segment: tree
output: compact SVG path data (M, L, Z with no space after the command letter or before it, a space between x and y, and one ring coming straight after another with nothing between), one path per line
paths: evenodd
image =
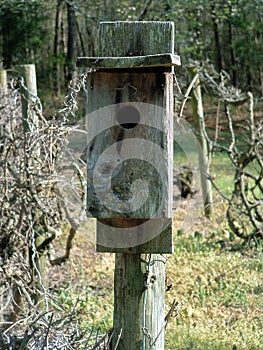
M215 47L216 59L216 65L218 70L221 71L223 68L223 55L221 43L220 32L219 25L219 21L217 15L217 11L216 7L217 1L212 0L210 4L211 8L211 18L213 27Z
M68 26L68 35L67 56L67 80L68 82L72 80L73 76L76 58L76 20L75 9L72 3L68 2L67 1L67 6Z
M0 33L2 40L2 48L1 48L4 67L10 67L15 64L20 63L33 63L40 54L44 44L43 39L47 33L46 28L43 23L46 19L44 1L31 1L23 2L18 0L10 1L3 0L0 5Z
M224 69L231 75L234 85L246 89L247 84L255 94L262 94L263 86L263 48L263 37L262 33L263 17L263 4L261 0L250 1L246 0L219 0L167 1L149 0L145 2L132 0L128 2L121 0L107 1L97 0L88 3L84 0L59 0L55 2L50 0L31 0L27 1L17 0L9 1L3 0L0 5L0 35L2 39L0 43L2 58L5 66L10 67L18 63L36 63L40 68L38 72L39 84L46 88L50 89L50 82L53 81L55 94L59 95L60 87L72 77L75 57L79 55L95 56L99 54L97 50L98 36L98 25L99 21L116 20L169 20L174 21L176 30L175 41L175 51L182 57L183 68L188 60L210 61L218 71Z
M61 40L63 40L61 36L62 18L62 0L57 0L56 9L55 23L54 34L53 55L53 74L54 74L53 78L54 92L56 96L59 96L61 92L61 81L60 77L61 69Z

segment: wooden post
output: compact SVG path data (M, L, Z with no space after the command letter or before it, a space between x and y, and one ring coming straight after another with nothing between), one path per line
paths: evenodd
M17 70L20 76L21 76L23 80L23 84L20 85L21 92L22 96L22 115L24 122L24 126L25 130L29 130L29 125L27 120L28 118L28 102L33 96L37 97L37 83L35 65L33 64L27 64L25 65L20 65L16 67ZM33 117L33 120L30 121L34 123L36 127L38 123L36 115L34 113Z
M7 89L7 74L6 70L0 70L0 88L3 93L5 93Z
M23 77L25 86L26 86L31 93L35 96L37 96L37 87L36 72L35 65L33 64L26 64L24 65L20 65L16 67L17 70L20 76Z
M212 188L211 183L207 177L209 163L208 160L208 152L207 141L204 132L205 125L202 99L201 86L199 76L194 84L191 96L192 105L193 111L193 115L195 127L197 131L197 137L201 145L202 153L199 153L199 160L201 175L202 188L205 204L205 213L206 217L212 218L214 213L213 212L213 203ZM193 79L197 73L197 68L194 64L188 67L191 79Z
M164 349L165 325L165 259L162 255L156 254L134 254L116 253L115 267L114 288L114 329L112 345L113 350L118 343L118 349L123 350L132 350L151 349L160 350Z
M23 79L24 80L20 87L22 96L21 95L22 105L22 114L24 130L26 132L30 130L28 119L28 100L31 98L30 93L36 96L37 94L36 82L35 67L34 65L23 65L15 67ZM22 299L19 287L18 285L14 285L12 291L13 306L13 310L8 317L8 320L14 322L17 320L18 316L21 311ZM35 281L40 279L35 279L42 270L45 271L43 268L43 257L41 261L36 261L35 265L32 262L32 252L25 252L26 256L28 254L32 266L37 266L38 272L33 268L35 277L33 275L34 282L33 282L38 290L41 289L40 283ZM34 301L36 305L39 300L39 296L37 293L31 296ZM44 304L40 303L38 306L41 311L44 307Z
M87 209L97 219L97 250L116 253L114 286L114 327L111 348L121 350L157 349L164 350L165 317L165 259L161 253L173 253L172 236L173 152L173 66L180 64L180 58L174 54L174 28L172 22L102 22L100 26L100 57L92 58L88 57L78 58L76 66L94 69L88 76L88 132L91 136L88 145L88 177ZM137 178L147 181L150 190L146 202L138 209L133 209L137 202L130 195L132 185ZM161 223L164 229L151 239L141 241L145 223L154 230ZM100 183L101 198L96 191L96 170L102 178L111 178L111 182ZM112 202L107 206L104 201L109 185L114 192ZM99 166L100 157L111 145L114 151L105 156ZM147 148L147 155L151 160L141 162L140 153L144 154L144 148ZM127 211L118 211L117 204L126 204ZM128 244L127 241L130 236L138 240L138 244ZM164 171L163 182L159 181L158 172ZM156 144L162 151L163 156L158 155ZM125 147L131 155L127 162ZM137 153L132 153L141 144ZM141 189L141 197L146 196Z
M7 91L7 74L6 70L0 70L0 91L1 95L5 95ZM0 136L3 135L4 135L4 129L3 125L0 125Z
M24 128L25 132L32 132L37 131L38 125L38 118L36 113L32 112L29 117L28 113L28 109L29 101L37 97L37 82L35 64L18 65L16 68L23 81L20 86L22 97L22 113ZM42 291L46 284L46 267L47 251L39 251L38 247L40 247L45 240L47 235L41 224L36 220L34 226L35 236L34 238L35 248L38 254L35 258L33 251L29 251L29 259L32 266L33 272L33 280L34 286L37 291ZM33 301L37 306L40 311L46 311L46 305L41 292L35 292L32 296ZM36 146L35 154L36 158L39 156L39 150ZM38 217L38 210L35 210L35 216ZM39 212L40 216L42 214ZM35 261L31 260L35 259Z

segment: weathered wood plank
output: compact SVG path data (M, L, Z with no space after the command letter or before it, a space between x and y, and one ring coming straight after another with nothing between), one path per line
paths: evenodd
M172 92L173 84L173 74L158 72L152 73L114 73L97 72L89 74L88 81L89 103L88 110L90 114L89 123L89 134L97 135L88 146L87 152L89 161L88 172L88 181L87 210L95 217L102 219L119 219L119 224L123 223L120 218L125 217L125 221L136 219L163 219L172 217L173 171L173 144L172 139L173 127L173 96ZM115 152L110 153L101 169L103 177L111 177L111 173L116 164L115 157L119 160L118 172L111 181L111 187L117 197L124 201L129 197L131 187L134 181L139 178L146 181L150 189L150 195L145 205L135 212L131 207L137 204L133 201L127 201L127 213L122 213L110 209L97 199L93 174L98 158L110 144L115 143L119 140ZM127 162L122 161L122 155L125 150L125 143L126 139L134 140L134 148L140 141L147 141L148 155L148 162L152 156L157 159L155 148L157 144L164 151L162 159L158 160L157 169L161 167L166 176L161 184L157 171L148 164L132 158ZM136 102L143 99L144 103L141 111L141 122L135 128L127 129L121 127L116 121L115 108L102 109L100 113L92 114L91 111L98 111L102 107L110 106L117 102L140 107ZM129 252L155 253L159 252L166 253L173 253L171 221L164 232L160 231L150 242L130 247ZM124 242L125 236L120 237L111 230L104 227L98 221L97 226L97 251L121 252L121 248L115 243L115 247L107 245L103 248L103 242ZM97 133L102 122L106 130L102 133ZM100 190L106 193L108 185L105 181L105 189L100 183ZM150 122L155 127L150 127L146 124ZM147 116L151 116L151 121L147 120ZM162 210L157 210L162 204ZM153 226L152 231L157 228ZM137 88L139 92L135 93ZM138 158L140 153L139 149Z
M87 67L93 69L103 69L126 68L136 68L159 67L165 67L180 66L181 62L180 61L180 56L172 54L160 54L156 55L141 56L125 57L79 57L76 63L78 67Z
M144 55L142 56L168 53L174 53L174 23L169 21L162 22L154 21L136 21L132 22L126 21L118 21L114 22L100 22L100 33L99 37L100 43L100 49L99 56L104 57L119 57Z
M123 213L111 209L98 199L98 194L96 190L96 178L94 181L94 170L98 178L106 178L107 172L109 179L118 159L119 164L111 185L115 196L123 201L127 201L127 209L124 218L172 218L173 185L172 180L173 158L173 146L172 142L173 124L172 112L173 108L173 97L170 90L173 83L173 75L169 73L125 73L121 74L115 73L94 72L89 74L88 81L89 105L87 110L90 114L89 125L89 134L92 139L88 146L87 153L89 161L88 174L87 210L96 218L114 218L123 217ZM123 128L116 120L116 109L110 107L106 110L99 111L101 107L111 106L115 103L128 103L129 106L133 106L132 101L139 110L141 119L139 124L135 127L130 129ZM136 179L141 179L147 182L150 190L147 202L138 210L132 210L136 203L132 201L128 201L132 185ZM159 163L154 167L149 163L135 159L123 161L127 152L127 140L135 146L140 142L143 148L147 145L148 157L148 162ZM115 144L115 146L100 167L95 168L98 160L101 155L109 146ZM100 191L108 191L108 182L104 182L105 189L100 183ZM163 151L161 158L157 153L158 147ZM161 180L158 171L163 171L164 176ZM105 129L103 133L99 132L101 126ZM161 212L157 210L161 204L163 208ZM135 101L144 101L142 106ZM142 149L137 154L139 159ZM96 114L90 113L97 110ZM99 171L104 172L99 175Z

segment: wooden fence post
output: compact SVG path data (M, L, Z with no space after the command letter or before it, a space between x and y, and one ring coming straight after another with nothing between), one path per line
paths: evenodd
M37 97L37 83L35 65L33 64L28 64L24 65L20 65L16 67L17 70L19 74L23 79L23 84L20 85L21 92L22 96L22 116L24 120L24 127L28 130L27 118L28 116L28 102L31 98L32 100L32 95ZM36 126L37 124L37 120L36 116L33 116L33 121Z
M180 65L180 58L174 54L174 27L172 22L102 22L100 26L100 57L93 58L87 57L78 58L76 66L94 69L88 75L88 133L92 135L88 147L88 169L87 173L88 189L87 211L97 219L97 249L101 252L116 252L114 286L114 327L111 348L121 350L163 350L165 329L165 258L160 254L173 252L172 239L173 151L173 116L174 106L173 83L174 79L173 66ZM133 182L137 179L143 179L149 182L150 194L145 205L136 210L132 210L132 205L125 213L118 211L112 204L109 208L97 194L95 177L96 167L101 154L113 144L114 152L101 163L100 177L111 177L110 187L115 189L115 197L118 197L118 203L124 202L128 207L133 200L128 200ZM152 169L146 161L139 163L140 153L144 152L144 146L127 161L124 155L125 143L128 139L128 150L134 149L142 140L149 147L147 155L155 160L160 169ZM139 239L144 232L143 225L149 221L153 231L159 223L164 223L164 228L154 237L143 242ZM125 241L130 234L138 239L138 244L124 245ZM163 158L157 155L150 144L157 144L163 151ZM164 170L163 183L158 182L157 170ZM99 190L106 193L109 185L101 183ZM155 127L147 125L147 118L157 123ZM161 212L155 209L160 207L164 203ZM133 232L127 232L127 228L133 228ZM115 246L111 241L121 243ZM116 175L112 175L115 168Z
M6 70L0 70L0 89L1 89L3 93L5 93L7 89L7 74Z
M5 94L7 91L7 74L6 70L0 70L0 90L1 94L5 95ZM0 125L0 136L4 134L4 130L2 125Z
M201 83L199 77L197 77L192 92L191 97L193 112L194 123L198 134L197 137L201 145L202 153L199 154L199 159L200 169L203 173L201 174L202 190L203 191L205 207L204 208L206 217L212 218L214 213L213 206L213 199L211 182L207 177L208 168L209 164L208 159L208 152L207 141L204 132L205 124L204 118L202 97L201 88ZM195 77L197 73L197 68L194 64L188 67L191 79Z
M0 70L0 93L4 95L7 89L7 75L5 70ZM3 294L2 290L5 288L1 286L0 289L0 305L3 305ZM5 134L4 133L3 125L0 125L0 137ZM0 322L2 322L4 320L3 315L3 313L0 313Z
M33 282L34 286L37 291L32 295L32 299L37 306L40 311L46 311L46 304L41 292L46 285L46 269L47 251L39 251L38 247L41 247L41 245L46 238L46 233L42 226L42 224L36 220L34 224L35 235L34 239L35 247L37 254L34 259L35 253L32 251L29 252L29 260L32 265L33 273ZM24 128L25 132L32 132L37 131L38 125L38 117L36 113L31 110L30 121L28 114L28 108L29 104L32 99L37 98L37 81L35 65L34 64L18 65L16 68L23 81L20 85L21 92L22 96L22 113ZM39 155L39 150L36 146L35 155L37 158ZM35 215L38 216L38 210L35 210Z

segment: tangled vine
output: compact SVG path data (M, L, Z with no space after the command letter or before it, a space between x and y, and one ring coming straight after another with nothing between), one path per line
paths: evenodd
M69 204L61 193L61 189L64 185L61 170L65 155L70 152L67 146L67 138L73 127L68 126L69 115L75 115L77 107L76 99L78 93L85 82L85 76L80 76L72 85L66 98L65 108L51 118L44 117L39 99L31 94L20 78L12 80L8 89L0 91L0 188L0 287L1 309L2 320L8 322L15 322L20 315L26 317L25 310L48 311L49 303L45 277L45 266L47 258L53 265L65 261L69 256L72 240L78 228L79 221L70 215L68 208ZM67 174L68 178L77 177L78 181L76 190L83 201L82 213L78 213L80 219L85 209L85 179L80 158L70 155ZM62 223L66 220L70 223L70 233L67 241L65 254L60 257L53 257L50 253L50 247L53 240L58 236ZM27 107L26 117L22 115L22 106L25 102Z

